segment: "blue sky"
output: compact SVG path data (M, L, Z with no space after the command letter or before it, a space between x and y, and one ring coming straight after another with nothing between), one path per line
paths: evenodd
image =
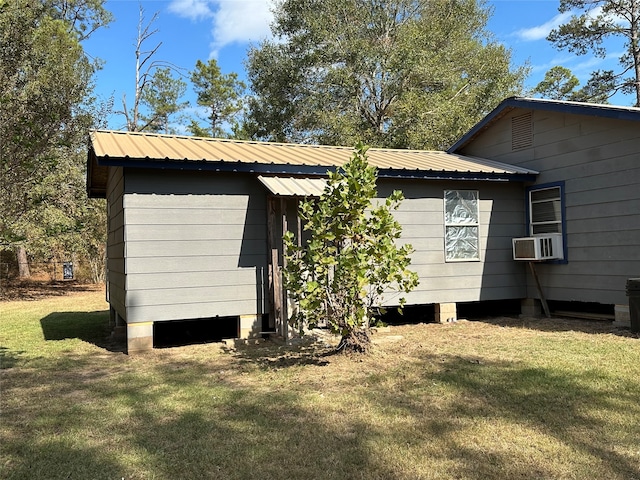
M96 93L103 98L114 97L114 110L121 110L123 94L131 104L135 85L135 49L140 5L144 10L147 23L157 11L158 17L151 27L158 32L145 43L149 49L163 42L153 58L171 63L187 72L193 69L197 60L205 61L215 57L223 73L236 72L243 79L245 75L244 62L248 46L270 36L269 25L271 19L270 0L107 0L106 7L114 16L114 20L109 26L96 32L84 45L88 54L103 60L104 66L96 78ZM550 30L566 18L558 12L559 0L493 0L486 3L495 10L488 26L498 40L511 49L514 65L530 64L531 72L526 84L531 89L541 80L548 69L556 65L568 67L584 84L592 70L604 68L614 68L621 51L611 44L609 58L603 60L589 55L578 57L566 51L558 51L545 39ZM120 129L124 126L124 116L115 114L108 119L109 128ZM631 98L615 97L611 103L631 105ZM185 99L195 103L194 96L189 87Z

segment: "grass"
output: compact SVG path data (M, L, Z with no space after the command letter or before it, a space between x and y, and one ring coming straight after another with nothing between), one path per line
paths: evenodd
M325 345L289 347L270 343L250 346L198 345L158 350L138 356L126 356L108 338L106 305L101 291L87 291L32 300L0 302L1 401L0 470L2 479L390 479L640 479L640 339L623 330L612 330L609 324L571 320L523 320L503 318L443 325L429 324L397 326L375 336L378 341L371 356L350 358L331 354Z

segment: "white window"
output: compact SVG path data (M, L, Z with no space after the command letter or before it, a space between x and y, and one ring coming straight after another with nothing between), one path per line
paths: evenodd
M561 186L551 186L553 187L534 188L529 191L529 231L531 235L554 233L563 233L562 202L562 190Z
M444 195L445 249L445 261L467 261L480 260L479 243L479 191L467 190L445 190Z

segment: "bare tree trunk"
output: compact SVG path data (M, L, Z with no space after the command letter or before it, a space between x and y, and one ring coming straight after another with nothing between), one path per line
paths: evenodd
M125 94L122 99L123 110L115 113L124 114L126 121L126 127L128 131L143 131L148 125L139 125L140 115L140 104L142 100L142 94L148 82L152 71L157 64L150 60L161 45L161 42L148 52L142 50L145 41L159 30L150 31L150 27L158 18L159 12L156 12L149 23L145 25L144 10L140 3L139 12L138 33L135 54L136 58L135 77L135 88L133 105L131 110L128 109ZM147 62L150 62L147 66L143 74L143 68Z
M17 249L17 256L19 275L19 279L27 279L31 277L26 250L24 247L20 246Z

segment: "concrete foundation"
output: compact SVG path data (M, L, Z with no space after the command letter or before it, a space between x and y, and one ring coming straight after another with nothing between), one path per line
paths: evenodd
M262 316L253 314L255 315L241 315L239 318L239 339L245 339L260 338L262 329Z
M630 312L629 305L615 305L614 310L615 317L614 319L613 326L620 327L624 327L631 328Z
M440 323L444 323L453 322L457 321L457 312L456 303L441 303L435 305L435 321Z
M521 301L521 315L525 317L540 317L542 314L541 302L537 299L531 298L526 298Z
M134 323L127 324L127 353L130 354L149 350L153 349L153 322L140 322Z

